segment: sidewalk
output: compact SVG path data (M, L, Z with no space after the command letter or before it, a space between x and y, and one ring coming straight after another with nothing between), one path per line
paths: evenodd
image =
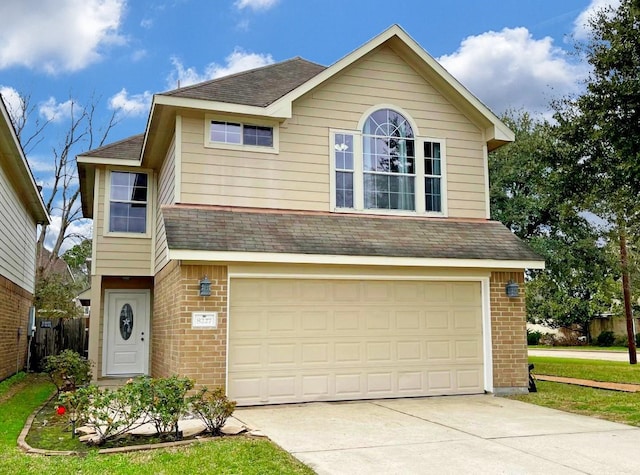
M640 384L635 384L604 382L581 379L536 374L534 372L534 376L537 380L563 383L595 388L633 393L640 392Z

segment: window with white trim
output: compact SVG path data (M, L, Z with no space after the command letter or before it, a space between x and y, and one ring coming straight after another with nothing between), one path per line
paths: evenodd
M332 178L335 210L345 210L443 214L443 195L444 141L417 137L409 120L397 111L387 108L382 108L371 113L365 120L362 131L332 131L332 151L334 174Z
M215 120L211 120L210 125L210 134L209 138L212 143L218 143L244 145L262 147L273 147L274 140L273 133L273 127Z
M109 232L116 232L145 234L147 230L148 181L148 175L145 173L137 173L117 171L111 171L110 178Z

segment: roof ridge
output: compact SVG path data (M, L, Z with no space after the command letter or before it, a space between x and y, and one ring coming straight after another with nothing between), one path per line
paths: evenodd
M280 61L261 66L246 70L241 71L223 76L192 84L187 86L181 87L158 93L160 95L171 95L178 92L182 92L186 91L223 80L240 77L258 71L278 66L295 61L303 61L306 63L322 67L324 66L296 55L295 57Z

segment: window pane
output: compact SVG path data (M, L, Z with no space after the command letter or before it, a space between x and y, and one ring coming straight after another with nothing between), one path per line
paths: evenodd
M113 171L115 172L111 172L111 185L129 186L130 184L130 173L126 172L117 172Z
M336 134L334 138L335 164L336 169L353 170L353 136L346 134Z
M353 208L353 173L347 172L336 172L336 207L343 208Z
M248 125L244 125L243 130L243 144L247 145L262 146L266 146L271 147L273 144L273 130L271 127L267 127Z
M239 144L241 143L241 124L217 121L211 121L210 137L211 141L226 143Z
M441 178L434 178L426 177L425 180L425 191L426 207L426 211L432 211L439 212L442 210L441 203Z

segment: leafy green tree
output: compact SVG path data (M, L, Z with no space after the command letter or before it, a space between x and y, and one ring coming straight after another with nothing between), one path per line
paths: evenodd
M640 191L640 91L640 6L637 0L622 0L618 8L605 7L593 16L590 22L591 31L589 40L577 46L591 68L584 93L574 98L567 98L554 104L556 111L554 117L558 124L556 136L569 148L570 153L563 155L558 168L566 189L571 191L574 206L593 213L612 225L619 248L620 267L628 337L630 363L636 364L636 355L632 324L630 271L627 244L630 232L640 221L638 198Z
M589 322L598 315L609 308L615 283L610 263L603 249L600 235L590 222L573 207L563 186L563 177L558 173L557 164L565 149L554 137L553 126L545 121L532 118L528 113L511 111L502 119L514 131L516 138L514 142L491 153L489 157L491 214L493 218L501 221L517 235L528 242L535 251L545 258L547 269L529 272L526 291L527 315L529 320L554 327L578 325L584 334L589 336Z
M78 244L69 249L62 255L62 259L67 263L75 279L81 286L86 287L88 282L89 272L89 267L86 260L91 257L92 249L92 243L91 239L84 239Z
M75 298L80 289L76 283L65 278L59 274L53 272L41 277L36 281L35 291L34 304L38 311L43 311L50 316L68 318L78 317L82 315L82 308L76 305Z

